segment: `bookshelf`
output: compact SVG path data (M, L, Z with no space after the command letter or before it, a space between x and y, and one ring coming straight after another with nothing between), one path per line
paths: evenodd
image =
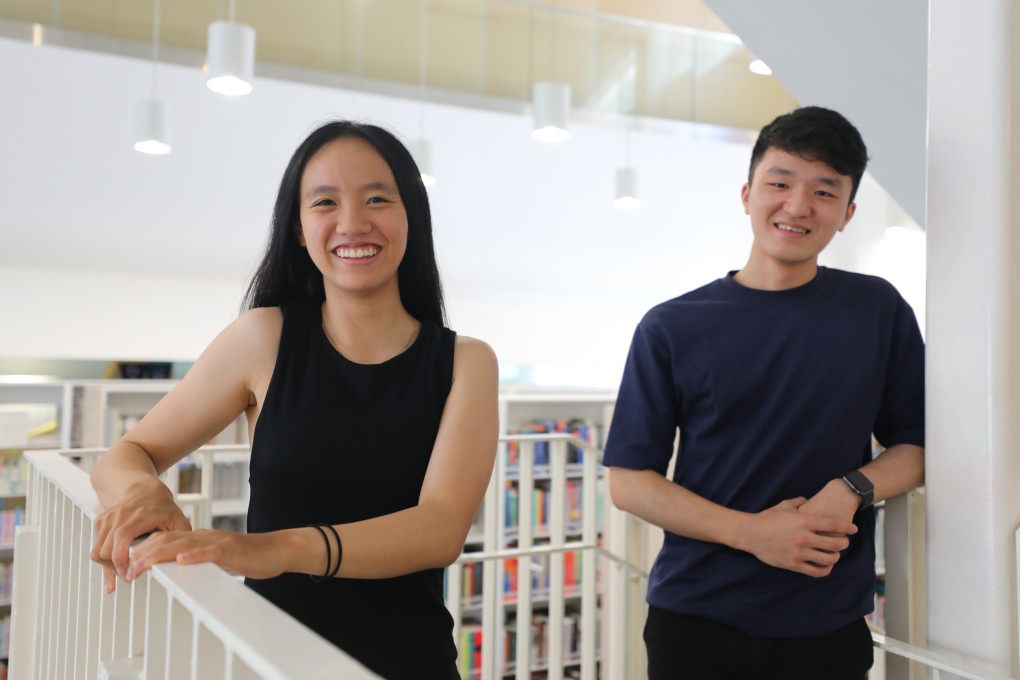
M586 577L580 552L568 550L562 553L562 588L551 588L551 554L539 554L528 557L509 557L496 560L494 587L498 592L495 622L489 653L495 654L500 678L517 675L516 660L518 645L518 576L524 564L530 573L525 612L531 651L531 677L540 678L547 676L549 644L562 644L565 676L571 677L579 673L581 585ZM535 465L527 476L528 499L521 499L520 486L519 445L509 442L500 444L497 459L495 502L482 506L497 514L495 546L498 550L547 545L554 521L550 504L553 475L550 468L548 443L534 442ZM615 392L528 388L502 388L499 401L501 435L571 432L600 450ZM479 562L452 566L461 571L457 584L461 589L458 641L462 678L479 678L483 646L483 565ZM585 491L582 478L582 452L569 446L565 478L559 482L565 487L563 523L568 541L580 540ZM550 592L561 590L564 608L561 631L550 631ZM464 549L466 553L485 550L481 513ZM527 517L531 524L527 545L519 543L517 525L520 518ZM605 497L604 480L600 474L594 491L600 515ZM590 577L600 583L601 574L594 570ZM596 630L592 638L600 639Z

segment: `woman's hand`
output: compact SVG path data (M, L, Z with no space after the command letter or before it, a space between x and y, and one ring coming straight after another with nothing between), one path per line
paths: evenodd
M154 564L175 561L179 564L213 563L225 570L255 579L265 579L280 575L287 569L284 531L261 534L245 534L215 530L197 530L195 531L159 532L150 536L132 551L130 564L125 577L129 581L136 579Z
M124 500L98 516L94 523L95 538L91 553L91 559L103 565L105 590L108 594L114 590L117 575L126 578L129 570L129 550L133 541L147 533L170 531L191 531L191 526L183 511L177 506L169 489L154 477L150 480L133 484L129 489Z

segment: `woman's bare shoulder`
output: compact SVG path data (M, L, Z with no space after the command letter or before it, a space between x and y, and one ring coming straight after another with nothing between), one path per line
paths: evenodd
M479 339L468 336L458 335L456 340L455 351L455 374L463 369L471 370L495 368L497 364L496 354L489 344Z

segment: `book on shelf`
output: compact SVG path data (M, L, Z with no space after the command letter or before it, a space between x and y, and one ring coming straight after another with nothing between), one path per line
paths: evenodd
M582 479L568 479L565 485L564 498L566 530L568 534L580 532L583 515L584 492ZM550 528L550 505L552 492L548 489L539 486L532 489L531 500L531 525L534 535L539 536L548 535ZM515 536L520 516L520 506L519 489L515 483L509 481L505 490L505 508L504 527L508 536ZM601 528L601 522L597 519L597 526ZM601 499L601 488L598 495Z
M540 419L521 423L510 430L508 434L533 434L562 433L573 434L583 441L595 447L601 447L601 425L588 419L574 418L559 418L557 419ZM536 466L550 465L550 442L536 441L534 445L534 461ZM522 442L510 441L507 445L507 463L510 467L519 465ZM584 463L584 451L572 444L568 444L567 463L572 464Z
M15 538L15 527L23 524L25 509L22 507L0 510L0 548L4 548L8 549L13 547Z

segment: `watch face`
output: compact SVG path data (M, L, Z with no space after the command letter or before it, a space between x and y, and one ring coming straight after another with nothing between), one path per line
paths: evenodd
M852 490L862 498L861 509L872 506L874 495L874 487L870 480L861 472L856 470L844 476L844 480Z

